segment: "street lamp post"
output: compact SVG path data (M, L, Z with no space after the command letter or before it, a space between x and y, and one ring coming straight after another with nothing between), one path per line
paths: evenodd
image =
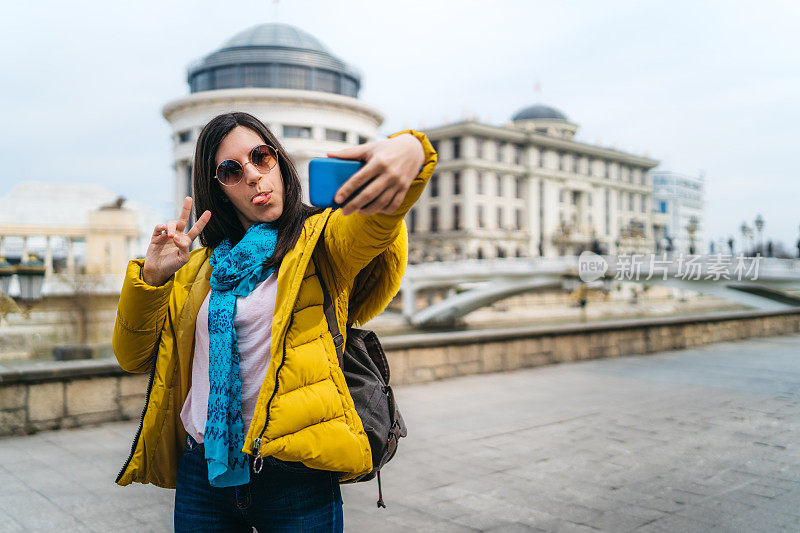
M697 231L699 222L696 216L692 216L689 221L687 228L689 235L689 254L694 256L695 250L695 235Z
M759 243L758 246L758 253L763 255L763 236L762 234L764 226L764 220L760 213L758 214L754 222L755 227L758 233L758 239Z
M742 236L742 254L747 256L747 245L748 237L751 236L752 229L748 226L746 222L742 222L740 229Z

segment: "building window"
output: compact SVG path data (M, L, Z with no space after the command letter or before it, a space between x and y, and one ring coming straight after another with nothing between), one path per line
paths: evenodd
M439 180L438 175L435 174L431 176L429 183L430 197L439 197Z
M178 139L179 143L189 142L191 139L191 131L189 130L185 130L178 133Z
M523 226L523 220L522 222L523 214L522 210L518 208L518 209L515 210L515 226L517 230L521 230Z
M200 92L202 91L211 90L213 86L212 78L213 72L211 71L205 71L196 75L193 79L193 92Z
M634 194L632 193L628 193L628 210L633 212L634 208Z
M497 207L496 209L497 223L497 228L502 230L503 226L503 211L502 207Z
M499 174L497 174L496 179L497 177L496 186L496 193L497 197L502 197L503 195L503 176Z
M504 143L501 141L497 141L496 144L496 159L499 163L504 161L503 154Z
M282 64L278 66L279 87L291 89L308 89L308 77L309 69L301 66L285 65Z
M477 208L477 226L482 229L485 225L484 214L484 206L482 205L478 205Z
M313 75L314 77L314 90L325 92L336 93L338 92L338 76L335 72L320 70L315 70Z
M562 203L565 201L565 192L567 192L563 189L559 190L559 202Z
M457 196L461 194L461 176L460 172L454 172L453 175L453 196Z
M264 65L254 64L252 65L244 65L243 70L243 87L271 87L271 65Z
M593 202L593 195L590 193L588 193L587 196L587 206L590 207L592 206Z
M523 180L521 176L517 176L514 181L515 185L515 198L521 199L522 197L522 184Z
M603 163L604 167L604 177L607 179L611 178L610 177L610 162L605 162Z
M439 226L439 213L438 206L432 206L430 209L430 232L438 232Z
M475 139L476 147L476 158L480 159L483 158L484 154L484 139L480 137L476 137Z
M461 229L461 208L460 204L453 204L453 230L457 231Z
M498 246L496 250L496 257L499 258L505 258L506 255L505 252L504 248Z
M477 174L477 194L482 195L483 193L483 174L479 172Z
M325 132L326 140L329 141L346 142L347 133L344 131L332 129L326 129Z
M544 150L540 150L538 159L539 167L544 168L546 165L546 151Z
M238 74L236 66L226 66L215 69L214 74L214 83L215 89L219 89L234 88L239 86Z
M560 151L558 153L557 151L558 163L558 170L565 170L564 153Z
M456 159L460 158L460 138L453 138L452 141L452 149L453 159Z
M667 202L662 200L662 201L659 202L659 212L662 213L667 213Z
M523 148L521 145L515 144L513 148L514 158L514 162L517 166L522 164L522 160Z
M647 204L646 197L645 195L640 195L640 200L641 204L640 205L640 209L641 213L646 213L646 208Z
M358 87L355 81L351 78L344 76L340 77L341 89L341 94L348 96L356 97L357 95Z
M592 176L594 175L593 170L593 166L594 160L592 157L588 157L587 162L587 175Z
M610 190L605 188L605 234L610 236Z
M312 131L310 127L299 126L289 125L283 125L283 136L287 138L304 138L308 139L312 138Z
M410 209L408 216L408 229L409 233L416 233L416 217L417 209Z
M581 194L577 191L572 191L571 198L571 203L573 206L577 206L579 202L579 194Z
M439 151L439 141L437 140L432 140L431 143L432 148L438 153Z
M365 136L358 136L358 144L366 144L370 140Z
M187 163L186 170L186 182L187 186L186 190L188 195L194 197L193 188L193 167L192 163ZM194 216L192 212L190 212L190 220L187 224L193 225L194 220Z

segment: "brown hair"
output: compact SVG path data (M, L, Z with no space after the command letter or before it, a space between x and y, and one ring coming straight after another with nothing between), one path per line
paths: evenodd
M213 215L199 236L201 244L212 249L227 237L234 246L242 238L245 232L232 203L223 201L226 197L215 177L216 171L216 153L224 137L237 126L243 126L259 134L266 143L274 147L278 154L278 160L284 188L282 213L277 220L278 238L274 254L266 264L266 268L277 268L284 256L293 248L299 237L306 217L323 211L323 209L303 204L301 194L301 183L295 166L289 155L269 128L254 116L243 112L233 112L216 116L203 129L197 141L193 170L194 205L195 217L206 210L210 210Z

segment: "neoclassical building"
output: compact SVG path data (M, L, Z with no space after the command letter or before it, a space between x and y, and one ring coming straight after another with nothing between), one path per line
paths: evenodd
M176 210L181 199L192 192L192 165L196 140L204 125L217 114L233 111L245 111L257 116L276 134L294 159L300 173L305 197L307 202L307 164L311 158L324 156L328 152L375 139L384 117L379 111L357 99L362 77L356 70L334 55L314 37L301 29L286 24L269 23L255 26L236 34L219 48L188 67L187 79L191 94L167 103L161 112L173 129Z
M557 109L543 105L534 105L518 111L506 125L498 126L469 120L424 130L439 151L439 165L425 192L406 217L411 236L410 261L526 256L546 256L573 255L592 248L608 253L629 252L649 252L654 249L652 201L653 191L649 171L659 163L650 158L581 142L574 139L578 126Z

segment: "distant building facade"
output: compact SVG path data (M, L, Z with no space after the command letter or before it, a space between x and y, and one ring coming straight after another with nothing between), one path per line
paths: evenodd
M132 257L144 257L154 226L162 221L159 215L142 205L122 199L111 190L95 185L57 184L33 182L21 182L0 199L0 256L13 264L24 261L28 255L35 255L44 262L47 277L57 274L123 275L127 264Z
M188 68L188 83L192 94L167 103L163 109L163 115L171 124L173 131L176 211L183 197L192 195L192 169L195 145L200 132L206 123L216 115L232 111L245 111L261 119L280 140L291 155L299 171L304 193L307 202L307 164L312 157L324 157L327 152L374 140L384 117L379 111L357 99L362 77L357 71L333 55L314 37L300 29L286 24L268 23L244 30L227 41L222 46Z
M653 251L654 245L652 222L652 187L649 171L659 163L649 158L575 141L574 136L579 127L559 111L549 106L536 105L520 110L507 125L498 126L468 121L427 129L426 133L440 154L437 170L425 191L406 218L410 233L410 262L522 256L555 256L579 254L583 250L594 249L608 253Z
M652 176L654 192L654 210L658 213L666 214L665 232L662 237L667 243L671 243L673 251L686 253L690 251L691 241L695 243L694 249L695 253L705 252L705 222L704 218L705 204L705 185L703 176L695 177L679 173L667 171L652 171Z

